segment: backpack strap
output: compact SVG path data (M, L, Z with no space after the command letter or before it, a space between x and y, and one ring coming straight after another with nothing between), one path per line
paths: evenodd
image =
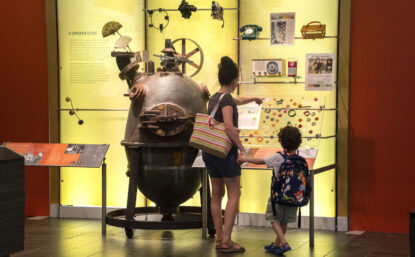
M284 162L288 157L288 155L284 150L284 152L279 151L276 153L278 153L284 158Z
M276 178L274 174L274 171L272 171L271 184L271 188L270 192L271 196L270 195L272 209L273 215L274 216L276 216L276 211L275 204L276 204L273 193L273 185L275 182Z
M272 206L273 216L276 216L276 211L275 204L276 204L273 196L272 195L271 193L271 202Z
M271 184L271 201L273 213L274 216L276 216L276 210L275 206L276 202L275 203L275 198L272 193L272 187L273 183L272 183ZM276 152L279 153L284 159L284 163L287 160L288 156L286 152L284 151L285 152L278 151L280 152ZM273 181L276 180L276 177L273 170L272 175L272 182L275 182ZM281 170L281 167L280 168Z

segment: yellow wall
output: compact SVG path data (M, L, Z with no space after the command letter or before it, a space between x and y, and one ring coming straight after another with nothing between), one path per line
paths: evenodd
M70 108L70 104L65 101L66 96L73 100L75 108L120 109L128 109L130 100L122 95L129 89L126 83L118 78L119 71L114 58L110 55L118 35L110 36L103 38L101 33L103 25L107 22L112 20L120 22L123 26L120 30L120 34L129 36L133 39L130 44L131 50L144 50L144 16L142 11L145 1L133 0L58 0L58 17L60 68L60 102L61 108ZM126 206L128 179L125 173L127 169L127 162L123 147L119 144L123 138L127 115L127 111L102 111L98 112L84 111L76 112L85 123L79 126L75 117L70 115L66 111L61 113L61 142L66 143L103 144L111 144L107 156L108 191L107 198L108 206ZM61 205L101 205L101 170L85 168L61 168ZM103 73L102 81L93 74L90 75L92 82L73 82L74 76L71 72L71 63L84 67L85 63L96 63L100 68L99 72ZM78 57L74 61L73 48L80 46L79 40L85 41L84 47L97 46L89 51L84 49L85 59ZM97 32L96 35L76 36L69 35L71 32ZM137 204L143 204L145 198L139 193Z
M70 106L65 101L66 96L71 97L77 108L128 108L129 100L121 95L128 89L126 83L120 80L114 58L109 56L117 36L102 38L100 32L103 25L110 20L116 20L122 24L121 34L131 36L133 40L130 46L133 50L144 50L144 24L143 1L133 0L114 1L84 0L59 0L58 5L59 39L61 74L60 86L61 104L62 109ZM237 34L237 11L224 11L225 27L221 28L222 22L211 18L210 11L199 11L192 14L191 19L182 19L180 12L169 12L170 24L163 32L148 27L148 48L152 59L159 67L159 60L152 55L159 54L164 47L164 39L190 38L200 45L204 53L204 64L202 70L193 79L198 83L206 83L212 95L218 88L217 67L221 56L226 55L237 61ZM119 144L123 137L126 122L127 112L77 112L86 123L80 127L74 117L65 112L61 112L61 143L107 143L111 145L107 155L108 165L108 206L125 206L127 197L128 180L125 174L127 164L123 147ZM277 0L269 1L263 0L255 1L241 0L240 13L240 25L255 24L264 27L259 37L269 37L270 29L270 12L296 12L296 36L300 37L301 26L316 19L327 25L327 36L337 36L338 10L338 1L328 0ZM102 51L108 50L108 55L100 61L111 75L106 81L85 84L71 83L67 65L70 61L68 52L70 39L67 32L76 30L99 31L94 40L100 40ZM294 46L271 46L269 40L240 41L240 65L243 80L250 80L251 58L278 58L287 59L293 57L298 58L298 74L304 82L306 53L337 53L337 40L329 38L321 40L296 40ZM71 205L100 205L100 169L86 169L66 168L62 170L61 203ZM240 212L264 213L266 200L269 194L270 171L244 170L242 176L242 194L240 206ZM308 98L318 97L324 99L326 108L336 108L336 91L312 92L303 90L305 85L257 84L240 86L240 94L244 96L302 96ZM335 179L333 170L316 176L315 186L316 206L315 216L334 217L334 185ZM313 146L320 148L314 168L335 163L335 138L313 141ZM323 116L321 132L323 136L335 135L336 116L334 111L326 111ZM164 8L169 9L177 8L181 1L168 1L154 0L148 2L148 9ZM195 1L187 1L199 8L210 8L211 1ZM237 7L237 0L219 1L224 8ZM163 15L155 12L152 19L156 26L163 21ZM197 194L184 205L199 205L199 195ZM144 205L143 196L139 193L137 206ZM270 80L289 81L285 77ZM195 54L194 62L199 60ZM191 44L188 51L194 49ZM269 145L274 148L279 145Z
M240 25L255 24L260 25L263 29L259 37L270 38L270 13L295 12L296 16L295 25L295 37L301 37L301 26L311 21L317 20L326 25L326 36L337 36L338 12L338 1L328 0L300 0L296 1L278 0L262 0L258 1L241 1ZM298 81L304 81L305 73L305 57L307 53L337 53L337 38L328 38L320 40L309 40L295 39L295 46L270 46L270 40L263 40L241 41L240 51L241 55L240 63L243 79L248 81L251 74L251 59L260 59L279 58L287 60L289 58L298 58L297 75L303 77ZM242 193L240 207L240 212L263 213L266 207L266 201L270 193L270 172L263 171L245 170L242 175ZM240 85L240 94L252 96L256 95L281 97L288 96L301 96L307 98L312 98L316 97L325 99L326 108L336 108L336 91L324 91L305 91L304 84L293 85L271 84L257 84L255 85ZM314 190L316 199L315 204L315 216L334 217L335 209L335 181L334 170L316 176ZM335 163L335 138L330 139L321 139L316 143L311 144L318 147L318 155L314 166L316 168ZM328 136L335 135L336 123L336 116L334 111L325 111L321 131L322 136ZM271 78L264 81L293 81L288 78ZM304 208L303 214L308 215L308 208ZM308 145L303 139L303 145Z

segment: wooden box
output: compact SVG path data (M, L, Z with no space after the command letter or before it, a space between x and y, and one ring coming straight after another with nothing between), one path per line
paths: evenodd
M301 31L303 40L304 39L313 39L324 38L325 36L326 30L326 26L325 24L321 24L321 22L317 21L313 21L304 26L303 24Z
M0 146L0 256L7 256L14 252L23 250L24 246L24 223L25 215L24 211L25 205L25 187L24 158L12 151L4 147Z

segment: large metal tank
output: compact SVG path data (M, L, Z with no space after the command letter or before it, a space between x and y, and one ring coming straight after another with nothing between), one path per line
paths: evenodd
M164 220L170 220L180 204L192 197L200 186L201 175L200 170L191 168L198 151L188 145L192 131L195 114L199 112L206 113L206 105L209 95L206 87L199 85L188 76L179 71L178 67L179 63L175 55L176 53L172 47L171 42L167 40L162 64L164 68L157 72L151 71L153 65L149 65L149 72L140 74L136 72L138 68L137 62L139 58L133 53L112 53L117 59L117 63L121 71L120 78L126 79L129 86L129 96L131 101L124 139L122 142L127 154L130 181L127 205L126 219L133 220L137 188L147 197L159 207Z

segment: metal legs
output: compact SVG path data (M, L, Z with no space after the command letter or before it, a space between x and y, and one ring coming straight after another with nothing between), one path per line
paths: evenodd
M310 248L314 248L314 170L310 170L310 182L312 190L311 193L309 207L310 208L309 213L309 242Z
M207 204L208 199L208 195L207 184L208 184L207 173L205 169L204 168L201 172L202 180L202 192L201 196L202 218L202 239L205 240L207 239L207 231L208 213L208 202Z
M106 234L106 167L105 158L103 159L102 168L102 235L105 236Z

